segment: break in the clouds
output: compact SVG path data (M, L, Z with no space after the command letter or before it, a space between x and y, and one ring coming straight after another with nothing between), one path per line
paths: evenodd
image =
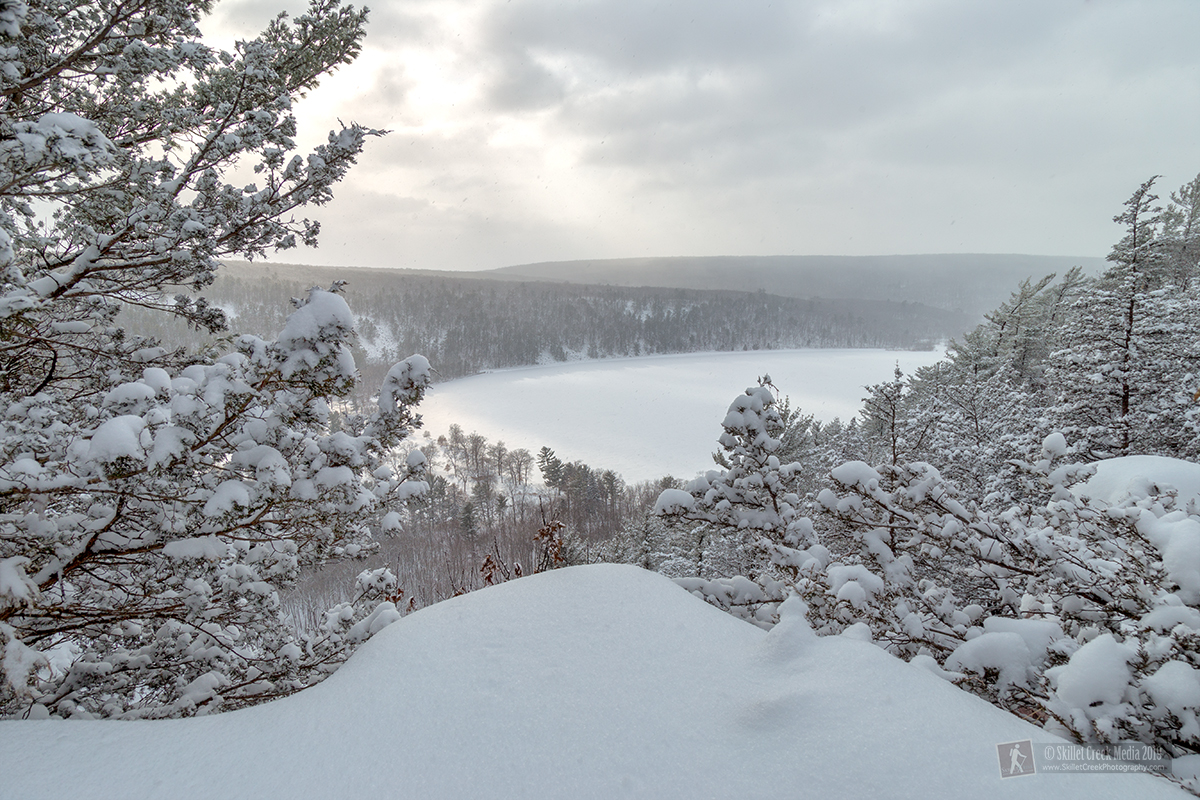
M1162 173L1164 194L1200 171L1194 133L1200 129L1200 5L1191 0L1010 0L982 3L965 0L790 0L492 0L376 0L361 59L329 79L298 108L302 130L314 141L341 118L385 129L319 216L325 230L320 250L284 254L288 261L443 269L480 269L533 261L653 255L980 252L1103 255L1119 233L1110 218L1142 179ZM279 10L301 11L298 0L224 0L205 29L224 39L249 36Z

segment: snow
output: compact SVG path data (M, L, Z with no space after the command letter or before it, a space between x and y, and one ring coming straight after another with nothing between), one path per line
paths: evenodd
M352 627L347 633L347 637L355 641L360 641L379 632L389 625L401 619L401 615L392 602L386 602L380 604L372 613Z
M161 392L166 393L170 391L172 384L172 380L169 373L165 370L161 368L152 367L143 370L142 381L156 392Z
M1045 661L1051 643L1062 638L1063 632L1058 623L1052 620L1036 619L1016 619L996 616L987 618L982 625L986 633L1007 632L1020 635L1033 665L1041 665Z
M695 505L695 499L689 492L677 489L667 489L660 493L653 510L654 514L658 515L675 513L692 510Z
M29 690L30 677L34 671L47 665L46 654L26 646L23 642L6 636L3 648L3 657L0 661L0 676L12 686L20 696L32 694ZM5 775L5 783L8 783L8 775Z
M836 600L847 602L856 609L863 609L866 605L868 598L867 592L865 588L855 580L850 580L843 583L841 587L837 590Z
M278 338L282 345L294 341L314 341L320 337L322 329L332 326L348 329L353 329L353 315L344 299L333 293L314 289L310 294L307 302L289 316L284 328Z
M359 344L365 353L368 360L379 362L392 362L400 344L400 340L389 321L356 315L356 328L359 333ZM364 325L366 321L370 321L370 326Z
M1181 624L1200 631L1200 610L1181 605L1176 606L1164 605L1153 610L1142 618L1141 623L1145 628L1166 632Z
M940 359L942 351L912 352L875 349L812 349L691 354L590 361L496 371L435 385L420 407L425 429L435 436L446 433L451 424L532 452L549 445L564 461L580 460L595 468L616 470L627 482L656 480L669 473L685 479L712 467L712 456L731 399L769 373L781 398L826 422L838 416L845 422L858 413L866 385L889 379L897 363L906 374Z
M229 683L228 679L219 672L211 671L190 682L182 691L183 696L195 704L207 701L218 693L220 688Z
M849 486L861 486L865 488L872 489L878 486L882 479L878 472L869 465L861 461L850 461L835 467L831 472L831 476L840 483Z
M1190 500L1200 505L1200 464L1162 456L1138 455L1097 461L1094 465L1097 473L1074 489L1079 496L1103 500L1110 504L1118 502L1130 496L1142 497L1153 493L1155 487L1171 487L1179 492L1178 506L1185 507Z
M424 481L408 480L394 490L394 496L395 502L401 503L425 494L429 491L429 484Z
M104 422L94 432L90 440L88 452L89 460L101 462L111 462L121 458L141 459L145 454L141 445L141 435L145 427L145 421L141 417L134 415L121 415Z
M1137 520L1138 530L1152 542L1162 555L1162 564L1169 580L1178 587L1181 600L1191 605L1200 602L1200 522L1186 514L1188 510L1200 512L1200 464L1159 456L1130 456L1095 462L1095 474L1075 489L1076 494L1115 504L1130 499L1141 499L1171 488L1178 493L1174 511L1165 514L1143 508Z
M319 469L313 479L317 486L328 489L352 485L355 481L355 474L348 466L338 466L336 467L326 467Z
M18 606L31 601L37 592L37 586L25 575L24 566L30 562L24 555L0 559L0 608L7 606Z
M257 445L248 449L234 453L231 457L232 462L240 466L251 467L255 469L258 480L273 484L288 486L291 482L291 477L287 461L281 453L276 449L267 445Z
M155 395L155 389L143 382L135 382L122 384L109 391L103 398L102 405L106 407L135 405L139 403L153 399Z
M983 634L962 644L946 659L945 668L950 671L971 672L982 675L990 668L998 671L998 684L1002 691L1012 685L1027 686L1029 673L1032 661L1031 654L1024 638L1017 633L1005 631L991 631Z
M310 292L307 302L290 315L278 338L279 347L288 355L281 371L285 377L290 377L299 371L315 367L331 345L323 341L335 331L349 331L353 329L353 316L344 299L337 294L313 288ZM345 365L339 364L339 368L344 371Z
M5 796L28 798L277 798L380 797L665 798L783 796L791 798L1128 798L1185 797L1181 790L1160 779L1134 775L1045 774L1001 780L995 745L1011 741L1059 742L1054 737L869 644L844 636L814 638L798 601L783 606L783 622L768 634L697 600L665 578L627 566L601 565L544 573L453 599L422 610L382 630L326 682L287 699L242 711L182 721L0 721L0 764ZM201 681L196 696L218 687Z
M211 561L219 561L227 555L228 549L226 544L219 538L214 536L176 540L165 544L162 549L164 555L171 558L184 559L199 559Z
M57 333L69 333L78 334L87 333L92 330L92 325L90 322L79 320L81 321L71 321L51 323L51 329Z
M1181 599L1190 605L1200 604L1200 522L1191 517L1179 518L1180 512L1175 512L1162 518L1156 518L1150 510L1143 510L1138 521L1138 528L1158 549L1162 555L1162 565L1169 581L1178 587Z
M842 600L841 593L846 586L853 586L852 593L860 596L863 601L886 589L884 581L864 566L860 565L831 565L826 571L831 583L831 588ZM861 607L860 603L852 603L857 607Z
M246 507L251 505L250 488L240 480L233 479L225 481L218 485L204 507L203 512L205 516L216 516L233 511L235 506Z
M1195 780L1200 779L1200 754L1193 754L1180 757L1173 760L1172 765L1172 769L1173 773L1181 778L1189 778Z
M182 457L186 450L189 443L195 442L195 433L187 429L175 426L163 426L156 431L153 438L153 445L148 458L148 466L154 466L162 464L169 464L172 460Z
M413 355L401 362L393 365L385 377L378 401L381 412L387 414L395 412L399 403L418 389L428 385L432 369L427 359L419 355Z
M1095 704L1116 704L1122 702L1132 676L1129 663L1136 658L1136 653L1128 647L1117 642L1113 634L1105 633L1088 642L1073 654L1067 664L1047 670L1047 674L1055 684L1058 696L1072 707L1087 709Z
M36 122L26 121L14 123L15 140L20 143L26 161L32 166L51 157L81 165L98 166L109 162L115 147L103 134L95 123L72 113L57 112L43 114Z
M1068 452L1068 445L1065 436L1060 432L1054 432L1045 437L1042 449L1045 457L1056 458L1063 456Z
M1200 708L1200 671L1188 664L1181 661L1170 661L1160 667L1155 673L1144 680L1142 686L1156 703L1166 708L1181 719L1188 710L1193 714Z

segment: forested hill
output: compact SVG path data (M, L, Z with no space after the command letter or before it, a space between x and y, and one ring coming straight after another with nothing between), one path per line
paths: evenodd
M1063 274L1073 266L1081 266L1086 274L1098 274L1104 267L1104 258L1009 254L934 254L926 255L856 256L732 256L612 259L536 263L503 268L483 273L517 279L562 281L629 286L647 285L701 289L761 290L788 297L852 298L917 302L938 308L961 311L977 319L1007 299L1013 288L1026 278L1037 280L1050 273Z
M879 347L920 348L962 333L977 320L967 315L912 302L782 297L771 293L589 285L493 278L470 274L237 263L226 264L204 296L231 312L231 330L271 336L281 328L293 297L303 295L310 286L346 281L345 295L358 320L362 350L360 360L368 385L374 370L415 352L426 355L444 380L488 369L560 360L688 352L809 347ZM188 342L189 331L154 328L152 319L130 320L138 330L162 337L168 345Z

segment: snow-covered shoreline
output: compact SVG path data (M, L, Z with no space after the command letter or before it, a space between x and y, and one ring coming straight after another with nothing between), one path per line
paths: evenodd
M808 349L661 355L502 369L433 386L420 407L425 429L435 436L446 432L452 423L513 448L550 446L565 460L581 460L596 468L616 470L627 482L657 479L667 474L686 478L712 467L711 456L728 403L760 377L769 373L781 396L788 396L794 406L827 422L836 416L845 421L858 412L865 385L889 381L897 364L907 373L941 359L943 351L898 351L878 349Z

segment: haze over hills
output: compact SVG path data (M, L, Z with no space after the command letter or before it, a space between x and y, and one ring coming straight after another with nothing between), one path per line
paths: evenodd
M767 293L786 297L917 303L939 309L960 312L977 321L1009 296L1025 278L1036 280L1051 273L1061 275L1076 265L1090 275L1098 274L1106 263L1104 258L1018 254L967 254L862 256L797 255L755 256L654 257L540 262L479 271L414 270L373 267L329 267L268 262L226 262L226 275L246 279L270 278L320 283L340 278L358 286L392 282L388 278L415 277L489 281L548 282L600 286L646 287Z
M291 306L289 298L305 295L307 287L346 281L345 296L358 320L363 359L384 369L412 352L428 356L444 380L488 369L588 358L713 351L875 347L928 349L973 327L976 321L964 313L908 300L878 300L849 297L817 298L786 296L770 292L588 284L525 278L515 274L444 272L228 263L204 295L232 315L234 332L270 333L280 329ZM143 320L133 327L161 338L169 347L187 343L192 334L151 328L152 320Z
M1010 295L1024 279L1064 273L1076 264L1091 272L1099 271L1102 259L1019 255L954 255L868 256L679 257L551 262L475 272L315 266L262 262L227 262L204 296L233 315L233 331L268 335L280 329L295 297L304 295L308 287L346 281L346 298L358 318L363 368L375 372L416 351L434 361L442 380L490 369L586 358L714 351L847 347L925 348L961 336ZM196 335L182 326L175 330L130 308L126 324L173 347L193 344Z
M767 292L789 297L854 298L869 300L917 302L943 309L962 311L976 319L999 304L1026 278L1038 279L1052 273L1061 275L1074 266L1081 266L1088 275L1102 271L1104 258L1002 254L932 254L924 255L854 256L739 256L639 258L547 262L512 266L475 274L520 279L562 281L575 283Z

